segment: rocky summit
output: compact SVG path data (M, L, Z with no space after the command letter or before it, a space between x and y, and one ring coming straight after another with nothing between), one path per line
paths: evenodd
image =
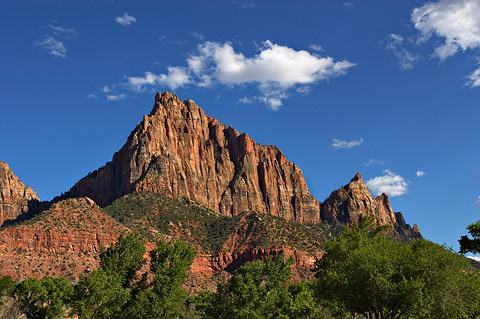
M172 197L186 197L219 213L232 216L244 211L257 211L300 222L318 222L320 218L320 204L309 192L301 170L294 164L288 161L277 147L257 144L245 133L241 134L234 129L205 114L203 110L191 100L182 101L172 93L158 93L155 98L155 104L149 116L144 116L143 120L130 135L125 145L113 156L113 160L81 180L67 194L71 197L89 196L101 206L106 206L118 197L136 191L150 191L162 193Z

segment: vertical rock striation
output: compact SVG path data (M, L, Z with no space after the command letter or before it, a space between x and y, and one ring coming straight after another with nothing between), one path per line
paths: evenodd
M0 227L7 221L11 221L16 219L20 216L28 214L29 209L33 203L38 203L39 199L36 193L32 189L31 187L25 186L11 170L7 163L0 161Z
M223 124L209 116L191 100L182 101L172 93L158 93L155 98L155 104L149 116L144 116L143 120L130 135L126 143L104 167L90 174L78 182L66 195L70 197L89 196L101 206L106 206L118 197L136 191L148 191L159 192L172 197L186 197L225 215L235 215L243 211L257 211L300 222L320 222L320 204L309 192L301 170L294 164L288 161L277 147L257 144L245 133L241 134L231 127Z

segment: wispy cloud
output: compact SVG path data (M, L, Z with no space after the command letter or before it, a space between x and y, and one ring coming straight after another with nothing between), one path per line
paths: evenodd
M437 2L429 2L420 7L413 10L411 17L416 29L420 31L421 35L418 41L421 43L425 42L435 35L443 39L444 43L434 49L434 55L443 60L455 54L460 50L474 49L480 47L480 0L441 0Z
M131 24L136 22L136 18L132 16L128 15L128 14L126 11L125 14L123 16L119 16L115 18L115 21L121 25L123 26L127 26L131 25Z
M216 84L229 86L254 84L262 94L251 98L257 101L261 101L273 110L278 110L285 99L294 93L306 93L306 90L298 89L315 83L319 81L342 75L355 64L345 60L336 62L330 57L320 57L304 50L297 51L288 47L275 44L267 40L259 49L259 53L252 57L246 57L242 53L236 52L230 43L205 42L199 45L196 52L186 59L187 67L172 66L167 68L168 74L155 74L151 72L146 72L144 77L127 77L130 88L136 91L144 90L148 86L154 86L160 84L166 85L173 89L191 84L201 87L212 87Z
M348 141L336 139L333 139L332 143L332 147L336 149L351 148L358 146L362 144L364 140L363 138L360 138L360 140Z
M473 88L476 87L480 87L480 68L478 68L467 77L467 81L466 84L471 87Z
M63 41L67 39L73 39L77 37L77 31L73 28L66 28L60 25L57 26L53 25L49 25L47 26L41 26L41 28L45 28L50 30L49 34L44 35L43 39L36 40L33 44L46 50L51 56L65 58L67 51Z
M384 176L378 176L367 181L366 185L375 196L385 193L391 197L400 196L408 192L408 184L406 180L402 177L393 173L389 170L383 170Z
M411 52L404 48L404 38L398 35L394 34L390 34L387 40L387 44L386 49L392 53L398 60L399 65L402 70L406 70L413 69L414 63L418 60L420 56Z
M34 42L34 45L37 46L44 48L52 56L65 58L66 56L66 50L64 43L46 34L42 40L38 40Z
M253 3L249 3L251 4L243 4L241 7L244 9L249 9L255 7L255 4Z
M378 160L371 158L373 159L369 159L369 161L365 163L362 164L365 166L380 165L384 166L386 162Z
M199 40L203 41L204 37L202 34L195 32L190 32L189 35Z
M416 174L417 177L421 177L427 174L426 172L422 171L417 171Z
M321 45L315 44L311 44L310 43L309 48L312 50L322 52L320 51L324 51L323 47Z
M67 38L76 38L77 36L77 31L73 28L66 28L62 26L61 26L47 25L49 26L45 26L45 27L50 29L53 30L53 33L58 36L63 36Z
M346 2L341 5L349 9L353 9L355 5L354 4L353 2Z
M123 92L122 94L107 94L107 96L106 96L108 101L117 101L122 100L126 98L126 96Z

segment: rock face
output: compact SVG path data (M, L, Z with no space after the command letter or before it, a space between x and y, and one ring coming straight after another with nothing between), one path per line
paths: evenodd
M136 191L150 191L162 193L172 197L186 197L200 204L225 215L235 215L243 211L257 211L300 222L320 222L320 205L317 199L310 195L301 170L294 164L288 161L277 147L257 144L245 133L241 134L231 127L226 126L209 116L191 100L182 101L172 93L158 93L155 98L155 104L149 116L144 116L143 120L130 135L126 143L104 167L90 174L78 182L65 196L72 197L88 196L102 207L107 205L120 196Z
M19 216L27 214L29 210L32 206L39 202L39 198L32 188L24 185L12 171L6 162L0 162L0 227L7 221L15 220Z
M363 181L361 174L359 172L348 184L337 190L333 191L329 197L321 205L321 219L334 223L338 222L351 225L355 222L360 225L362 218L372 215L378 225L389 225L403 237L413 239L422 237L417 225L412 228L405 222L402 214L393 212L388 196L384 193L376 198L373 197Z

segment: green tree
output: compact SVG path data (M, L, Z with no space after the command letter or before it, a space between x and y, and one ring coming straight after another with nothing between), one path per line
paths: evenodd
M480 220L475 223L473 223L467 226L468 231L473 238L472 239L467 236L468 235L461 236L460 241L459 239L460 249L460 253L464 254L468 252L475 253L479 253L480 251Z
M6 295L8 296L12 295L15 287L15 283L12 277L8 275L7 275L0 277L0 307L2 304L2 297Z
M130 297L129 291L122 286L123 282L121 277L115 274L111 274L102 269L94 271L88 276L81 275L79 281L74 288L74 297L71 303L73 309L73 313L77 315L80 319L91 319L118 318L118 314L121 313L122 307L126 304Z
M293 256L286 260L283 254L273 258L269 257L265 261L259 260L247 263L235 271L234 276L225 284L220 284L214 297L208 296L211 304L205 303L195 306L208 318L314 318L318 308L309 285L305 284L288 285L291 273L291 267L294 262Z
M150 251L150 270L154 277L148 289L144 290L136 296L131 306L124 314L129 318L176 318L182 314L186 309L185 305L187 297L187 292L181 287L188 276L188 271L197 252L191 246L186 244L182 241L175 242L174 244L158 241L154 250Z
M73 287L67 278L46 278L39 280L33 278L29 278L17 284L14 290L14 293L18 304L23 312L30 318L58 318L62 317L64 310L64 305L68 303L73 293Z
M353 227L335 240L327 242L324 256L315 265L315 274L318 280L317 291L319 297L338 304L348 310L352 315L361 313L366 319L381 318L459 318L464 315L465 299L462 293L462 272L467 266L463 257L441 246L425 240L419 240L406 245L385 237L379 229L374 227L371 219L364 221L361 228Z
M128 233L126 236L123 232L119 237L119 238L117 243L112 243L107 249L103 248L100 254L101 264L101 268L109 275L115 275L119 277L123 288L141 289L139 285L145 283L139 278L138 274L141 268L146 264L146 260L144 258L146 251L145 245L146 241L144 237L137 233Z

